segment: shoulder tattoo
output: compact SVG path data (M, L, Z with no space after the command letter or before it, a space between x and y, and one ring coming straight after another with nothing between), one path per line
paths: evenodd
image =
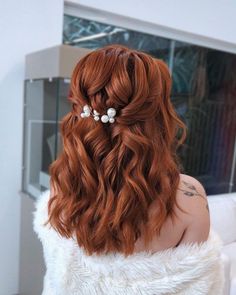
M203 195L199 193L194 185L185 181L182 181L183 185L184 183L184 188L179 188L177 189L183 191L184 195L188 196L189 197L197 197L195 196L202 197L205 201L206 199L207 205L206 203L206 208L208 211L209 213L209 208L207 200Z

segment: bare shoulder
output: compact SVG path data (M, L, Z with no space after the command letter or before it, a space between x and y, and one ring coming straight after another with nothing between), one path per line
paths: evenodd
M193 177L185 174L180 174L180 181L178 190L182 193L179 193L178 196L183 198L185 196L189 197L190 200L196 201L200 199L201 198L207 201L207 197L206 192L203 185L202 185L200 181ZM187 198L183 199L184 200Z
M201 182L196 179L195 178L185 174L180 174L180 181L176 197L177 203L182 210L178 209L176 211L181 220L185 223L186 228L180 242L182 243L187 242L202 242L207 240L209 234L210 226L210 218L207 197L206 192Z

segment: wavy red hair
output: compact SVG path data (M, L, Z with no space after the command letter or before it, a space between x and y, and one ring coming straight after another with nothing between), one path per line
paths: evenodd
M91 52L80 60L73 71L70 87L69 100L72 105L72 109L63 119L61 123L61 133L63 144L63 150L50 167L51 197L48 204L49 217L47 222L61 235L67 238L76 238L78 245L84 248L87 254L106 254L110 252L120 252L126 256L133 253L135 242L143 232L146 246L151 241L154 235L159 233L164 222L168 216L173 216L176 202L176 193L180 178L180 162L177 156L177 147L182 144L186 136L186 126L177 115L170 100L171 82L171 77L167 66L162 60L154 58L140 51L117 45L111 45ZM94 120L92 116L85 118L79 117L85 104L89 105L103 115L109 107L114 107L117 112L114 123L104 123ZM150 214L152 206L160 210L153 210L154 214ZM181 135L176 138L179 130Z

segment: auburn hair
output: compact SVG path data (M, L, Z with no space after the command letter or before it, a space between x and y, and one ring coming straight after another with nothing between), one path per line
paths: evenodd
M155 234L159 234L162 226L168 216L173 217L176 200L176 193L179 183L181 166L176 151L186 138L186 126L177 115L170 100L171 84L171 78L167 65L161 60L153 57L143 52L118 45L111 45L93 51L80 59L72 74L68 98L72 105L71 110L62 120L60 126L63 148L56 160L50 165L50 176L51 194L48 205L48 222L63 237L75 239L88 255L97 254L106 254L110 252L120 252L127 256L133 253L136 240L142 235L146 246L152 240ZM115 123L104 123L95 120L92 116L83 119L80 115L86 103L101 114L105 114L107 109L111 107L116 109Z

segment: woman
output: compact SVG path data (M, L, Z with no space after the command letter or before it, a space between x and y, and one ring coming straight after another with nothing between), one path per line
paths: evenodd
M206 193L200 182L190 176L181 174L180 164L176 154L177 147L182 144L186 137L186 126L178 117L170 101L171 79L167 66L164 62L139 51L113 45L93 51L79 61L72 74L69 97L72 106L71 111L62 119L61 128L63 150L50 168L51 190L43 193L37 202L34 217L34 228L43 244L45 261L47 269L44 281L44 295L87 294L147 294L151 295L166 294L222 294L223 279L220 252L221 242L214 232L210 230L210 224Z

